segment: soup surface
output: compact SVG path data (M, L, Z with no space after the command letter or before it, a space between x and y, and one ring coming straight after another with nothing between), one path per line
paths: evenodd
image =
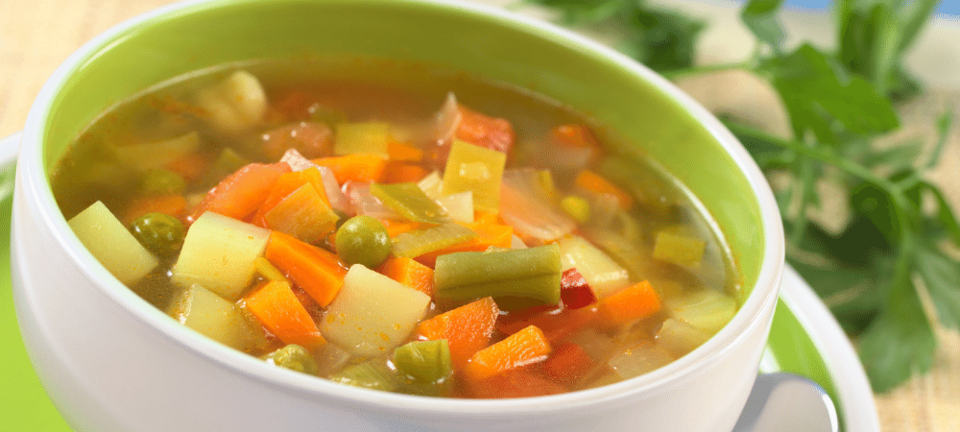
M727 250L691 197L651 161L609 151L615 139L584 115L531 92L483 81L467 74L383 61L294 59L225 66L164 83L107 111L83 132L57 166L51 179L56 200L75 233L108 270L144 299L195 331L273 364L348 385L420 395L467 398L531 397L585 389L631 378L663 366L695 349L723 327L737 311L738 277Z

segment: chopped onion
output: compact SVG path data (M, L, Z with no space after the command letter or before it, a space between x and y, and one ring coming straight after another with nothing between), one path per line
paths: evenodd
M511 244L511 248L514 249L523 249L527 248L527 246L516 234L512 235Z
M303 156L300 152L293 148L289 148L284 154L280 160L280 162L284 162L288 164L292 171L296 172L305 170L316 166L318 166L311 161Z
M435 200L447 211L447 213L455 222L474 223L474 213L472 193L471 190L459 193L443 196Z
M434 118L436 135L435 138L438 143L447 143L451 142L462 120L462 114L459 109L455 95L450 91L443 105Z
M333 209L348 215L354 214L353 207L341 189L332 170L327 167L318 167L327 197L331 207Z
M503 182L501 187L500 214L505 222L520 232L543 241L554 241L573 231L576 226L575 222L565 215L551 197L551 192L544 187L537 172L533 170L509 170L504 173Z
M359 182L348 181L344 185L345 193L357 215L361 215L370 216L379 219L402 219L401 216L386 206L370 192L370 184Z

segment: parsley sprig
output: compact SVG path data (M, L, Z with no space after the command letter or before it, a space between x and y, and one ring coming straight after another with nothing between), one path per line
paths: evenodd
M924 177L938 163L954 115L951 111L938 118L933 149L925 151L922 140L890 146L877 146L876 142L901 126L894 103L918 94L922 89L903 64L903 57L937 6L938 0L836 0L836 51L828 51L807 42L791 48L784 46L786 35L778 17L783 0L750 0L741 8L741 21L757 38L757 48L751 58L739 63L692 66L696 41L705 24L695 18L639 0L527 0L558 12L562 23L579 28L621 28L621 50L669 78L732 69L747 70L766 80L777 92L790 118L791 137L781 137L729 118L725 122L767 174L785 176L791 180L775 194L783 212L788 244L788 261L823 296L846 331L857 337L861 359L875 391L883 392L932 367L936 342L932 318L949 328L960 328L960 262L955 251L960 245L960 224L940 189ZM849 223L838 232L810 217L821 205L817 184L828 181L848 192ZM924 297L933 305L928 317Z

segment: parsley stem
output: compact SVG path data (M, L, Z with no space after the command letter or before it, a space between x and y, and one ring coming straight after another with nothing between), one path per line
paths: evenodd
M660 71L661 75L670 80L674 80L681 77L689 75L712 73L733 70L748 70L753 68L754 64L752 61L744 61L746 62L730 63L722 63L689 67L664 71Z

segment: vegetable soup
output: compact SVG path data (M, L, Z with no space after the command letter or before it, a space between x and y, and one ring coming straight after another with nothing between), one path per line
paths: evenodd
M189 328L268 363L347 385L418 395L463 398L527 397L576 391L628 379L659 368L697 348L732 319L738 307L739 277L724 243L692 196L659 168L580 112L528 91L437 68L375 60L338 61L302 58L231 65L199 72L162 84L108 110L82 133L54 170L51 179L56 200L78 238L111 273L148 302Z

